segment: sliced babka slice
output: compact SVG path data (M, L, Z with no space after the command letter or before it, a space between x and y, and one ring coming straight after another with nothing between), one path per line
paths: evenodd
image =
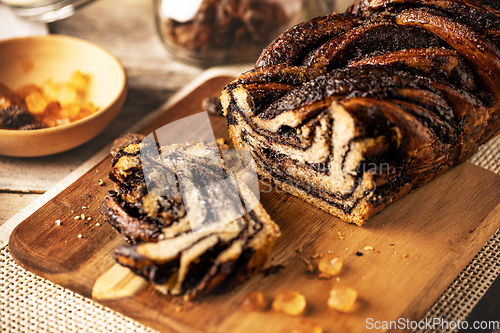
M261 205L255 194L245 182L246 171L236 160L242 157L224 151L220 153L217 147L207 144L176 144L158 147L156 143L125 140L129 145L115 149L111 177L116 183L115 189L109 192L102 205L102 212L105 219L125 236L131 244L120 246L115 252L116 261L156 285L159 290L176 295L183 294L188 299L205 294L220 285L231 286L245 280L263 266L280 231Z

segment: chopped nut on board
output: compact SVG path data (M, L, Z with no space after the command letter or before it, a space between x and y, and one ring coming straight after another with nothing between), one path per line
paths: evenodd
M243 306L246 311L261 311L265 308L266 304L265 298L263 293L261 292L263 291L252 291L244 295L243 300Z
M302 314L305 309L307 304L305 298L301 293L297 291L287 290L281 290L276 296L272 304L272 308L276 311L292 316L298 316Z
M321 260L318 265L318 267L319 271L332 276L337 275L341 270L343 266L343 261L340 257L340 256L334 253L327 253Z
M329 307L335 310L346 313L347 312L351 312L354 308L354 306L358 296L358 292L354 289L350 287L340 285L334 286L330 292L330 296L327 302L328 306Z

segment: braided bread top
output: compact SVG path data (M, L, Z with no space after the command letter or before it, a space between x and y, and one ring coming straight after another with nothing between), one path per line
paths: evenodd
M407 165L407 172L414 186L423 184L451 167L468 159L480 145L497 134L500 127L500 6L495 0L358 0L344 13L318 17L295 26L282 34L263 50L253 69L242 75L226 87L226 93L243 86L248 97L249 111L242 112L256 131L266 131L271 140L280 140L297 149L304 149L313 138L297 130L302 124L309 123L312 129L321 125L313 120L333 103L340 104L362 124L361 136L367 136L382 131L391 131L392 156L398 163ZM222 100L229 125L236 122L232 117L238 106L223 94Z

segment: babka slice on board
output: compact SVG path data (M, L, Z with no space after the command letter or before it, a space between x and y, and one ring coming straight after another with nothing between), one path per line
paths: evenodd
M160 291L176 295L183 294L186 300L206 294L222 284L228 288L246 279L263 267L275 241L280 235L280 230L261 205L255 194L245 182L245 170L238 162L238 158L243 158L236 153L220 152L215 145L200 143L174 144L160 147L154 142L145 142L141 136L129 135L118 142L112 149L113 160L111 178L115 183L115 188L107 194L102 204L101 212L105 220L122 233L129 244L124 244L115 250L116 261L154 284Z

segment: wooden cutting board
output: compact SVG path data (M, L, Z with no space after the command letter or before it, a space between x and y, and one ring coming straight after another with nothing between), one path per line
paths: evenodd
M303 318L320 323L325 332L361 332L378 322L418 320L436 300L500 226L500 177L467 162L449 171L432 182L412 192L374 217L363 227L349 225L294 197L269 188L261 194L261 202L275 221L280 225L282 233L273 250L268 265L284 265L284 269L268 276L260 273L228 293L209 295L195 302L184 302L181 298L163 295L140 280L119 277L123 270L114 271L113 250L125 241L116 231L102 221L99 211L101 200L112 184L107 177L110 167L109 156L21 223L12 233L9 246L12 256L24 268L87 297L92 297L92 290L97 279L107 272L117 279L117 283L107 292L100 289L98 302L162 332L291 332ZM253 290L261 290L269 301L282 289L297 290L304 294L308 304L302 317L291 317L274 312L269 306L262 312L245 312L241 305L243 294ZM186 97L171 106L142 131L145 135L167 123L201 111L201 103L204 96L217 96L231 77L214 77L204 82ZM307 274L305 262L318 263L311 255L337 252L344 261L344 267L338 278L320 280L315 274ZM349 314L338 313L326 307L329 290L336 283L356 288L360 292L355 311ZM210 117L216 137L227 137L224 117ZM85 214L85 219L74 219ZM106 183L101 187L98 180Z

